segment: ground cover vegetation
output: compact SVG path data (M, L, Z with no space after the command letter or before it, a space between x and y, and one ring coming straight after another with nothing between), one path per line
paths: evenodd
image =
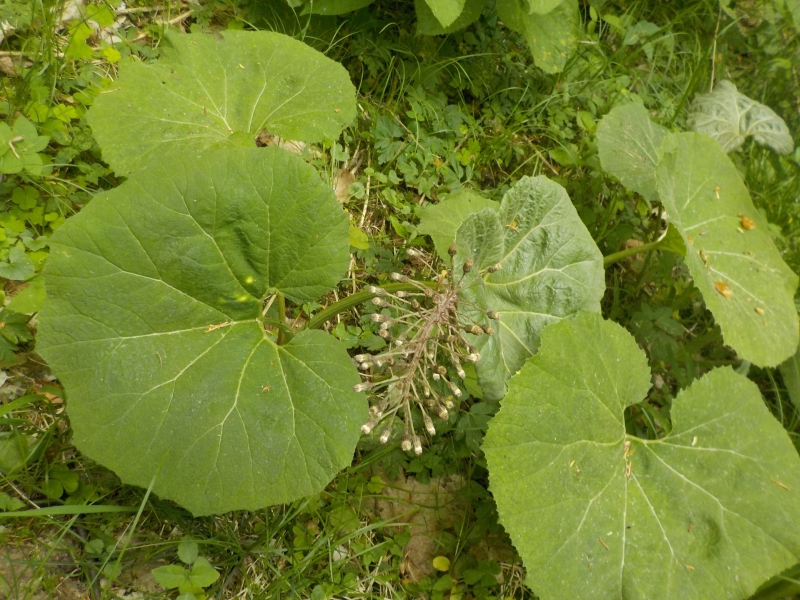
M463 0L289 0L215 0L192 3L6 2L2 3L0 195L0 276L5 281L0 319L0 536L0 590L13 598L585 598L789 598L800 592L800 461L797 454L800 393L797 310L799 154L792 139L800 119L797 72L800 7L795 2Z

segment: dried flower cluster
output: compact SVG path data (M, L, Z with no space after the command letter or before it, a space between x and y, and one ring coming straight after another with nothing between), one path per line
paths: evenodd
M422 453L422 440L415 430L412 415L412 406L416 405L421 412L424 427L430 436L436 433L431 414L445 421L454 405L452 399L462 397L461 387L447 374L455 372L461 380L467 378L463 363L477 363L480 359L478 352L464 335L493 335L493 328L473 322L464 323L464 315L458 312L460 285L473 267L473 259L465 260L457 280L453 275L453 258L458 251L454 243L449 248L451 268L443 272L435 287L414 280L400 273L391 273L392 281L409 284L414 290L391 293L383 288L372 286L368 288L373 297L371 302L382 311L370 315L373 321L380 324L379 335L388 342L387 349L378 355L361 354L354 357L364 380L353 388L358 392L370 391L375 401L370 408L370 418L361 428L366 435L389 417L378 439L385 444L391 436L394 414L402 410L405 428L400 447L405 451L413 450L418 455ZM406 254L430 266L421 252L409 248ZM500 319L499 313L482 311L491 319ZM500 264L486 269L486 274L500 270Z

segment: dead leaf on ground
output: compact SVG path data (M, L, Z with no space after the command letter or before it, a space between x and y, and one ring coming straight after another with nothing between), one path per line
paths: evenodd
M338 201L343 204L349 200L349 186L355 182L355 176L348 168L341 168L334 178L334 190Z
M463 477L458 475L431 478L428 484L421 483L412 476L400 478L390 482L385 475L381 474L381 478L385 483L381 498L376 498L368 510L381 519L411 524L411 537L405 548L405 556L401 566L404 576L415 582L421 581L424 577L436 575L436 570L433 565L433 559L441 553L437 540L441 531L454 528L457 516L463 514L463 509L459 510L459 502L456 498L457 493L465 484Z

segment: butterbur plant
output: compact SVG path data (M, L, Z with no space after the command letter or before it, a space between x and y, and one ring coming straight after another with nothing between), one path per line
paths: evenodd
M645 356L627 331L600 316L605 261L563 187L545 177L521 177L497 204L473 192L456 194L425 210L418 229L433 239L435 254L409 247L405 253L433 276L424 282L400 272L337 301L297 326L287 320L287 304L318 302L339 284L350 266L349 217L313 167L279 147L257 148L254 139L262 130L309 143L336 137L355 115L355 92L342 67L300 43L276 34L227 32L219 39L202 35L171 35L159 63L123 65L115 92L100 96L88 116L106 159L127 181L97 197L53 235L45 276L47 299L39 317L38 349L65 387L76 447L132 483L178 503L197 515L261 508L318 493L350 462L362 433L418 454L467 393L466 379L473 369L484 401L502 401L483 444L498 513L528 569L528 584L542 599L598 597L688 599L747 597L767 578L800 561L800 459L783 429L768 412L755 385L729 368L712 370L677 395L665 437L646 441L627 432L625 410L648 396L650 375ZM797 314L792 299L798 281L782 259L735 168L717 141L700 133L673 133L650 120L644 108L630 105L613 109L596 131L602 166L650 202L660 202L675 232L669 243L684 247L686 264L730 347L757 366L775 366L794 353L798 344ZM340 340L320 329L328 320L366 301L385 348L351 357ZM183 567L165 568L163 584L199 598L217 572L184 543ZM553 13L573 4L530 0L513 5L526 16ZM448 10L454 24L471 3L427 3Z

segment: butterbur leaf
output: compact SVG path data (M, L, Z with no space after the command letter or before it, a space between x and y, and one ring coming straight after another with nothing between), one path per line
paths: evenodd
M181 504L197 515L263 507L317 493L350 461L367 413L365 400L351 390L360 378L340 341L320 331L303 331L284 346L277 346L261 321L264 300L277 290L299 304L317 298L337 284L349 265L348 217L314 169L295 156L278 148L219 149L200 156L174 155L135 174L116 189L99 195L51 237L51 252L45 271L48 298L39 316L38 350L67 389L75 443L84 453L112 469L126 482L146 487L155 478L153 492Z
M715 598L747 599L763 581L800 561L800 458L785 431L766 408L756 385L727 367L712 371L678 394L672 405L672 432L660 440L643 440L626 433L624 408L642 400L651 385L647 361L629 332L597 315L585 313L544 330L541 351L512 379L498 415L491 422L483 445L490 474L490 485L503 526L508 531L527 568L528 582L541 600L588 598L635 598L689 600Z
M662 148L662 159L657 172L658 192L672 223L684 239L686 250L685 260L696 285L722 331L724 341L743 358L759 366L776 366L794 353L798 345L798 319L793 297L799 279L784 262L769 233L768 224L756 209L734 165L720 146L712 139L700 133L670 134ZM754 227L746 228L741 224L746 217Z
M194 153L227 142L240 146L243 139L253 146L256 134L264 130L287 139L313 142L336 138L344 127L355 118L355 91L344 68L308 46L287 36L271 32L227 31L216 36L202 34L168 34L158 63L127 62L121 66L120 76L114 83L115 92L98 95L87 116L105 159L118 174L127 175L147 162L180 152Z
M451 33L464 28L476 21L480 16L486 4L486 0L466 0L464 4L463 9L459 16L447 26L443 26L432 11L426 0L415 0L415 5L417 20L417 33L421 35L442 35Z
M655 123L649 118L648 111L640 105L632 103L615 107L602 119L597 130L597 146L602 168L616 177L627 187L650 200L657 198L656 181L656 171L659 159L659 150L665 138L669 133L667 129Z
M442 27L449 27L461 14L465 5L465 0L424 0L435 17Z
M580 25L580 17L577 0L563 0L552 10L546 14L530 13L526 0L497 0L497 13L505 25L523 35L528 43L536 66L548 73L554 73L562 71L568 59L574 51L577 44Z
M478 193L471 190L461 190L450 195L445 199L436 204L432 204L424 208L417 231L421 234L429 235L433 240L436 251L442 259L449 262L448 248L455 240L456 232L463 221L471 214L478 212L486 208L498 209L499 203L485 198Z
M756 142L769 147L781 154L790 154L795 146L785 121L768 107L751 99L737 91L736 85L729 81L720 81L712 93L697 95L689 111L688 124L693 131L705 134L715 139L727 153L738 149L748 136L753 136Z
M474 259L473 269L463 278L460 309L469 323L473 321L495 329L494 335L472 336L481 358L477 365L478 380L486 399L499 399L504 395L505 383L538 348L540 332L549 324L570 316L581 310L599 311L604 289L603 257L562 187L544 177L524 177L503 197L499 212L489 208L469 216L457 231L458 252L455 263L455 273L460 275L465 259ZM483 311L499 312L500 321L489 319ZM500 270L482 275L481 271L498 264Z

